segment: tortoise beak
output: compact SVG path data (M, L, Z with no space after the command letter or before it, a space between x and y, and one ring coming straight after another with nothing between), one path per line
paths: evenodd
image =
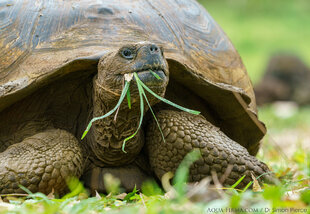
M168 81L168 65L163 55L163 52L161 48L154 44L148 44L139 48L137 55L138 60L135 64L134 69L135 67L134 72L138 72L137 73L141 81L148 85L160 85Z

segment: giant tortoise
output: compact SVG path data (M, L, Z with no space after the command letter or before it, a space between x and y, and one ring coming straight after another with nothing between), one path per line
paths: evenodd
M310 103L310 87L309 83L310 79L310 70L304 62L297 56L292 54L284 53L281 53L271 56L264 72L264 74L260 82L254 87L254 91L256 96L257 104L261 105L278 101L291 101L295 102L300 105L306 105Z
M264 124L258 120L255 99L251 82L237 52L222 30L201 5L193 0L129 0L39 1L35 3L29 0L19 1L1 1L0 25L0 193L21 193L20 184L34 192L48 193L52 191L62 194L66 192L66 181L71 177L78 177L92 190L105 191L103 179L105 174L110 173L121 180L123 187L128 190L150 178L160 179L162 175L169 171L174 172L185 155L196 147L201 153L201 158L191 166L189 180L198 181L214 172L219 178L231 169L223 184L230 185L237 181L242 175L247 175L240 185L244 185L251 180L251 174L258 176L269 171L268 167L254 157L259 149L260 142L266 131ZM135 131L139 122L139 98L137 85L131 84L132 109L128 109L126 101L120 107L117 117L110 117L97 121L82 141L81 136L89 121L94 117L102 115L114 107L119 98L123 86L124 74L137 72L140 79L156 93L176 103L201 112L198 116L178 111L148 95L150 104L155 112L165 138L164 142L154 121L148 114L148 105L144 108L146 115L139 133L126 144L126 152L122 151L123 140ZM154 78L153 71L162 78ZM263 175L262 179L269 179L269 175Z

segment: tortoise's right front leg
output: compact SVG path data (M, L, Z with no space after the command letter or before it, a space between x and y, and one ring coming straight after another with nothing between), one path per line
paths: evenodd
M187 153L194 149L199 149L202 157L191 166L190 171L190 181L194 182L202 179L207 176L211 176L212 171L216 173L219 179L227 173L224 185L232 185L236 182L244 175L247 175L237 187L244 187L252 180L251 173L256 177L262 175L261 179L270 183L274 182L274 178L266 164L258 160L253 156L251 156L245 148L229 138L219 129L206 120L204 117L192 115L185 112L179 112L168 110L163 110L156 115L159 123L166 138L166 142L163 142L161 135L156 124L153 120L148 127L147 132L146 143L151 166L159 179L167 172L170 171L175 172L177 168ZM231 170L227 169L230 164L232 166Z
M53 190L57 193L62 194L67 190L66 181L67 179L73 176L80 177L82 173L84 160L83 159L82 150L77 139L70 133L66 131L57 129L51 129L39 133L25 139L22 142L9 146L4 152L0 153L0 194L15 193L24 193L24 191L18 187L21 185L33 192L41 192L47 194Z

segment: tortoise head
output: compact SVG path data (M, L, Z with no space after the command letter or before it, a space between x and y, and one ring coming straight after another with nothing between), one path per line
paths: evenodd
M141 42L133 44L125 45L118 50L107 55L101 58L98 65L98 71L97 84L99 84L106 89L112 92L119 94L121 93L124 80L124 75L127 74L136 72L140 80L160 96L164 96L165 91L168 83L169 77L168 64L163 54L163 49L157 45L150 42ZM134 98L138 96L138 90L135 81L132 81L130 89L131 95Z

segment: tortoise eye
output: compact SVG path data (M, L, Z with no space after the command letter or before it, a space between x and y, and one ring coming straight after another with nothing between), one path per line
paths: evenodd
M122 50L121 53L122 56L127 59L133 59L134 55L133 51L128 48L126 48Z

